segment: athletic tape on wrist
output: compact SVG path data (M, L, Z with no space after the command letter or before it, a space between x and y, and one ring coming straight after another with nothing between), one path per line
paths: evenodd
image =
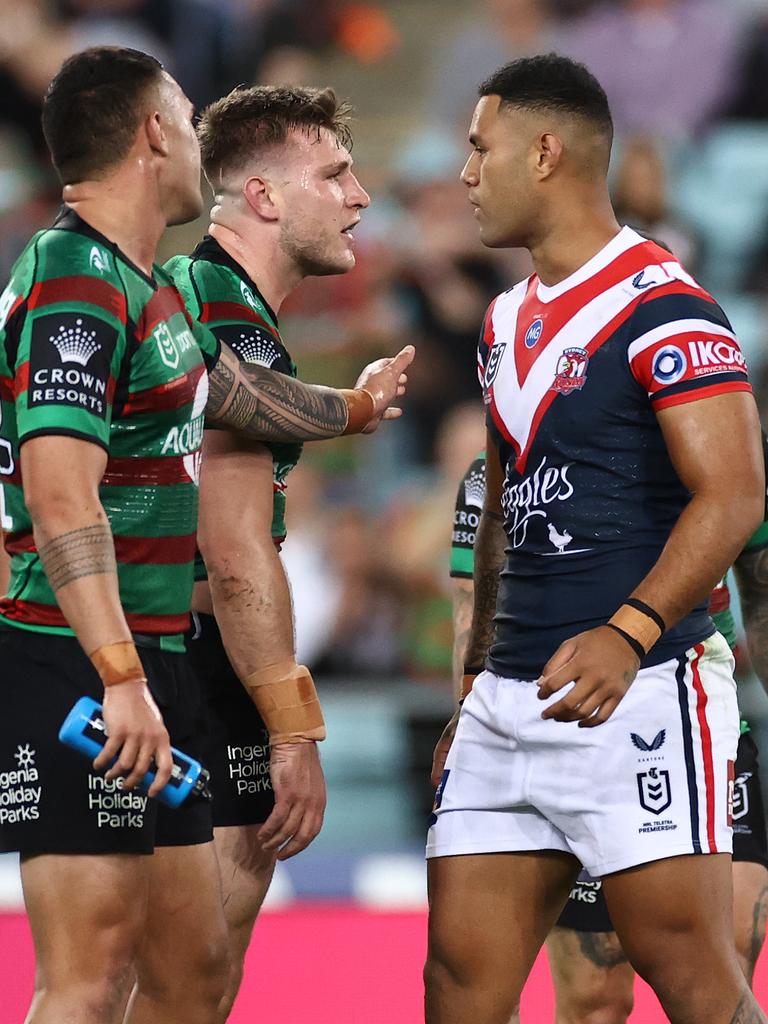
M655 620L642 611L625 603L611 617L608 624L616 626L635 640L643 650L643 656L648 653L661 636L663 631Z
M342 389L341 393L347 403L348 411L348 422L342 434L347 435L360 433L372 419L375 413L375 401L373 395L365 389L359 388L355 389Z
M291 658L268 666L247 676L243 682L268 729L271 744L286 743L316 742L326 739L326 730L321 707L311 674L305 666L299 665Z
M636 655L641 662L647 653L638 641L624 630L610 622L605 625L624 639Z
M147 679L135 645L132 641L125 641L105 645L92 652L89 656L91 661L99 675L105 688L128 682L140 682L146 684Z
M462 703L472 690L475 679L483 670L482 668L478 669L466 669L463 675L462 680L460 700L459 703Z

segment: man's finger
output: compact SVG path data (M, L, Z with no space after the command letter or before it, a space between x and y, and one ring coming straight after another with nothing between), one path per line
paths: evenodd
M578 681L581 670L577 659L571 659L564 667L546 677L542 676L539 683L538 696L539 700L544 700L551 696L570 683Z
M381 418L387 420L395 419L401 417L403 413L403 410L397 407L388 407L383 413Z
M406 345L392 360L390 368L396 373L398 378L412 362L415 356L415 347L411 345Z
M127 775L134 765L138 752L139 746L137 738L129 736L123 744L115 763L106 774L106 779L112 779Z
M281 827L270 839L263 843L264 849L276 849L280 847L293 837L300 827L303 817L304 810L302 805L291 807L291 811Z
M257 834L260 842L264 845L271 840L275 833L281 829L289 814L292 806L287 802L281 802L277 801L269 817L259 830Z
M538 681L540 684L545 682L549 676L555 673L567 664L576 654L577 650L577 646L574 640L567 640L556 651L545 665Z
M619 699L614 697L609 697L604 700L596 714L586 720L579 722L579 727L590 728L603 724L608 719L619 704Z
M118 734L110 736L99 754L96 758L93 763L94 770L100 772L104 770L118 754L125 739L124 735Z
M170 750L170 741L166 738L164 742L157 747L155 752L156 776L154 781L148 791L148 795L154 797L170 780L173 767L173 762Z
M123 788L128 789L134 788L148 772L150 767L154 750L154 742L151 740L145 740L143 744L139 747L132 770L124 779Z

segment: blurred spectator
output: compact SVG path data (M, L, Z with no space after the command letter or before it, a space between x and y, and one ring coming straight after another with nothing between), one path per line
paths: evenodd
M745 33L744 48L744 57L737 76L732 98L724 113L725 118L748 120L768 120L768 91L765 86L768 79L768 12L762 12L748 27Z
M654 141L646 137L635 137L622 144L620 151L620 161L613 185L613 200L619 222L628 225L668 247L690 272L696 273L697 261L697 246L693 236L670 212L668 206L665 166L662 154Z
M673 141L690 136L720 110L730 90L738 61L740 36L745 14L729 4L707 0L617 0L600 4L573 26L563 51L586 64L605 88L619 133L659 135Z
M465 133L477 98L478 84L498 67L516 58L560 48L561 32L553 15L550 0L485 0L482 4L471 7L466 18L453 28L449 38L433 50L431 77L427 88L429 117L442 125L456 126Z

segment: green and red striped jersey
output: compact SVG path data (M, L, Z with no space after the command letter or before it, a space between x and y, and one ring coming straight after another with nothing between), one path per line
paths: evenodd
M65 210L51 228L35 235L17 261L0 305L0 514L11 565L9 593L0 600L0 625L50 633L72 634L49 586L35 546L30 515L25 505L19 451L25 441L41 436L72 436L101 446L109 456L99 495L114 534L121 602L133 632L156 635L165 649L183 649L181 634L188 626L197 522L199 464L207 390L206 364L213 367L220 351L216 338L194 325L169 277L158 267L149 278L112 243L70 210Z
M212 237L206 236L190 256L177 256L165 263L165 270L171 275L191 314L221 342L225 343L241 361L261 365L296 378L297 369L280 336L277 317L246 272ZM302 444L269 443L273 461L273 507L272 536L278 547L285 538L286 477L299 460L302 450ZM202 560L197 560L196 579L206 579Z

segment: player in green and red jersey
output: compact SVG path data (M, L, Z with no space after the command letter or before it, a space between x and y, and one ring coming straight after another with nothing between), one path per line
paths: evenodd
M169 277L152 260L164 227L191 219L200 212L199 153L189 100L152 57L107 46L70 57L52 83L44 104L44 128L67 204L53 228L35 235L18 261L0 304L0 468L3 537L12 556L10 589L0 604L0 661L3 667L3 713L0 717L0 849L21 851L25 899L38 955L37 989L28 1024L115 1022L123 1019L127 983L135 965L139 983L125 1021L204 1024L215 1021L226 980L226 937L208 807L199 803L168 813L132 790L155 758L158 773L150 795L166 784L170 770L169 739L196 753L195 682L182 653L182 633L188 626L197 522L197 481L204 417L256 439L291 441L339 435L392 415L387 403L400 389L410 351L368 373L365 392L310 388L263 367L242 368L235 354L190 318ZM109 739L94 768L116 764L103 776L57 743L58 726L76 698L85 694L102 701ZM184 953L169 963L168 949L184 933ZM305 681L305 708L317 715L320 706Z
M278 551L285 534L285 479L301 455L301 445L253 445L219 431L206 433L201 496L200 540L211 581L197 583L193 603L196 630L188 648L203 685L210 731L206 762L211 767L214 827L230 941L231 967L229 991L220 1011L223 1022L234 1002L253 925L269 884L276 859L294 855L307 846L320 829L325 803L323 774L314 744L280 746L246 690L254 671L277 681L296 664L291 595ZM176 257L166 265L192 313L247 365L263 365L295 377L296 368L279 333L278 314L285 297L307 276L345 273L355 265L351 230L370 200L352 172L346 111L330 90L275 87L238 89L204 111L198 128L204 169L215 195L210 232L189 257ZM290 834L290 792L306 793L307 809L301 829Z
M634 974L615 933L602 891L602 882L582 873L558 922L546 942L556 992L558 1024L588 1024L598 1019L609 1024L624 1024L632 1010ZM758 751L747 722L742 721L734 775L733 825L734 935L738 956L747 980L752 983L755 965L765 939L768 910L768 850L763 802L758 773ZM474 553L475 536L485 496L485 453L480 453L469 467L459 487L455 506L450 565L453 584L454 630L454 678L457 692L460 696L465 650L472 618ZM734 566L740 592L751 661L761 681L768 690L768 518L750 539ZM725 578L711 594L709 611L716 626L732 649L736 649L737 635L728 585ZM435 771L432 778L436 785L440 772Z

